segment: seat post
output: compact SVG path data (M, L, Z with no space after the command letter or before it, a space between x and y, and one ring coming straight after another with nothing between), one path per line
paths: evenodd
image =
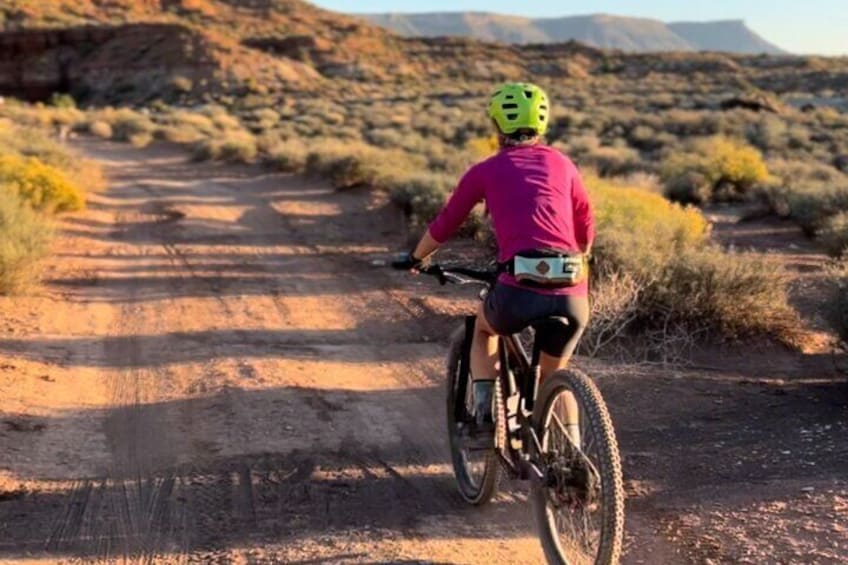
M521 392L524 400L524 408L527 413L532 413L535 403L541 376L540 360L541 350L536 340L534 340L531 362L527 377L524 380L524 390Z

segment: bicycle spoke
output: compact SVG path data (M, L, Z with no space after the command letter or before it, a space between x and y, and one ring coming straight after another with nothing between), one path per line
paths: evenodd
M550 510L559 535L560 545L570 564L594 563L600 541L600 532L591 507L580 500L573 500L574 493L554 492L555 505ZM574 443L563 420L568 417L565 405L564 392L552 402L546 425L546 431L543 443L544 452L555 455L563 466L571 467L585 465L585 471L597 477L597 471L594 464L591 460L596 440L585 420L580 418L581 441L583 449ZM582 413L581 407L578 406L578 413Z
M623 529L621 518L622 492L615 440L605 406L599 392L591 381L579 371L567 371L552 376L543 387L536 426L541 446L540 458L545 471L546 483L533 491L543 548L549 562L565 563L569 565L619 562Z

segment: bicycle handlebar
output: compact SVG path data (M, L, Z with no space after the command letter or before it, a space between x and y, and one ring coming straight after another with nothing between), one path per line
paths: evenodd
M495 271L474 269L462 267L444 267L438 264L434 264L419 270L420 273L436 277L442 285L449 283L461 285L470 284L484 284L491 287L496 281L499 274Z

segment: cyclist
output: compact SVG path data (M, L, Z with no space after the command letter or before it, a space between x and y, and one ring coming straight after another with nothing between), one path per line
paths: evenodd
M588 322L590 312L588 296L588 268L585 260L591 249L594 237L594 222L589 200L578 170L568 157L542 142L550 119L550 105L546 93L538 86L526 83L506 83L490 99L488 115L497 131L500 149L495 155L473 166L465 173L451 197L412 252L393 263L394 268L414 270L454 234L477 203L485 201L497 242L499 267L502 271L496 284L478 310L471 356L475 418L480 428L491 428L493 383L497 377L497 336L515 333L546 318L566 318L567 324L545 325L545 331L536 332L541 348L540 366L543 378L567 365ZM576 411L569 410L569 433L576 432Z

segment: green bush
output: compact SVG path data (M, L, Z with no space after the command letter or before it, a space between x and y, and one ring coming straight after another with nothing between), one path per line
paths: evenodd
M22 203L15 193L0 184L0 294L7 294L25 290L37 277L39 261L47 252L51 231L49 224L29 206Z

